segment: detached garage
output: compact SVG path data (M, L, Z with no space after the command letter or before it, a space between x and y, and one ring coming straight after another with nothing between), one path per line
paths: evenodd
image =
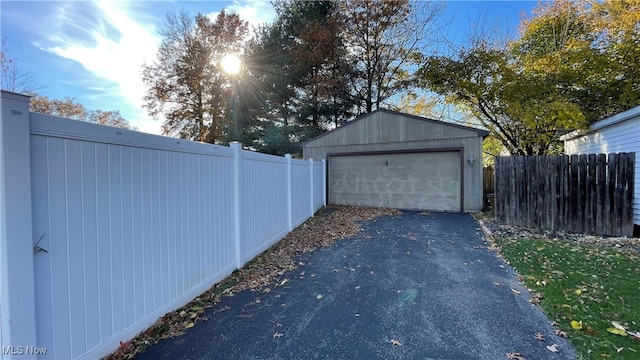
M478 211L482 209L482 142L487 132L482 130L391 111L380 109L354 120L345 125L314 138L303 145L304 159L326 159L327 173L327 203L335 204L445 211Z

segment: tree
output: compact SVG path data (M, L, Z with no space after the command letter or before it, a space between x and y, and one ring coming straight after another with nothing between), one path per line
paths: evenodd
M438 104L438 100L434 98L428 97L423 94L418 94L414 92L409 92L401 97L398 102L391 107L395 111L401 112L418 116L434 119L438 118L435 113Z
M458 60L440 56L430 57L421 68L419 72L423 86L447 97L450 102L456 103L500 141L511 154L526 155L540 155L557 152L555 145L559 137L567 131L584 126L584 118L578 107L552 91L553 85L539 78L527 76L514 68L507 52L503 50L488 48L484 45L477 45L474 49L461 51Z
M50 115L72 119L76 120L85 121L88 119L88 110L81 104L76 102L73 98L67 97L63 99L51 99L46 96L36 94L30 98L30 111Z
M592 4L562 0L549 5L540 4L531 19L525 19L522 25L520 38L502 47L491 46L488 41L479 41L467 49L461 49L455 57L431 56L425 60L419 71L420 81L423 86L447 97L449 101L463 108L482 125L513 155L541 155L561 152L560 136L566 132L585 127L590 123L638 104L639 85L637 54L638 33L637 28L640 24L637 6L617 6L615 0ZM604 15L625 20L613 25L610 21L602 22Z
M299 4L308 6L313 4L316 8L301 14L303 20L294 32L296 40L291 49L294 61L301 67L301 76L297 91L299 107L298 112L302 122L309 121L314 128L323 131L333 124L337 127L352 117L356 100L350 92L351 85L354 75L354 70L347 58L347 50L342 37L345 29L344 16L338 12L335 2L311 2L303 1Z
M640 103L640 65L637 60L640 56L640 2L636 0L579 1L557 0L552 3L541 3L534 10L533 17L524 19L521 28L521 37L511 45L511 50L520 61L522 69L530 75L541 78L552 78L556 89L562 92L567 99L578 105L589 123L625 110Z
M11 58L7 55L8 52L6 48L6 38L3 37L0 50L0 71L1 75L0 80L0 89L20 93L33 93L43 88L39 85L38 85L33 75L20 69L17 65L17 59Z
M63 99L51 99L46 96L36 94L32 94L30 101L30 111L50 115L83 121L130 130L139 130L132 126L127 120L122 117L119 111L88 110L81 104L75 101L73 98L67 97Z
M323 132L332 126L340 125L353 117L354 99L350 91L352 68L346 58L346 48L341 38L343 31L343 22L335 9L336 3L329 1L297 1L275 1L277 17L273 23L260 27L246 54L249 82L253 86L250 97L244 99L242 108L248 110L258 122L253 128L253 148L272 154L299 153L298 143Z
M392 1L378 0L349 0L340 2L340 10L346 20L346 27L343 37L349 51L347 55L350 62L355 64L356 76L353 84L354 94L359 102L360 112L370 112L380 107L382 103L413 86L414 82L412 71L421 57L420 49L425 47L437 18L443 8L442 3L420 2L405 0Z
M126 119L122 117L122 116L118 110L112 111L93 110L88 112L87 121L92 123L131 130L137 130L137 127L132 127Z
M228 53L242 54L243 45L248 34L248 24L234 14L227 14L224 10L219 13L214 21L200 14L193 19L185 12L168 14L161 33L163 39L154 62L143 66L143 80L147 89L144 99L149 115L155 118L164 117L163 133L187 139L213 143L219 143L229 140L231 118L228 99L233 96L234 89L230 76L224 73L219 61Z

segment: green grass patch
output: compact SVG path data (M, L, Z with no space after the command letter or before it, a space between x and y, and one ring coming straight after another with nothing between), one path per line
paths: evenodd
M583 359L640 359L640 341L631 335L623 336L607 331L615 329L611 321L619 322L627 331L640 332L640 260L637 252L626 252L611 248L560 241L529 239L496 238L494 241L501 254L518 272L551 321L555 322L560 330L566 332L579 357Z

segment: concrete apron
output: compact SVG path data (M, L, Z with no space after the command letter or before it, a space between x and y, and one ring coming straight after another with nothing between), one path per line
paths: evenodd
M519 283L512 269L488 249L478 225L468 214L438 213L425 214L407 211L401 216L380 218L363 223L363 230L357 236L342 240L330 247L317 250L298 258L304 265L283 275L278 286L268 293L246 291L224 299L221 303L207 311L208 321L199 323L182 336L166 340L145 350L137 359L497 359L505 359L508 353L520 353L525 359L576 359L574 352L566 340L555 336L552 328L541 310L528 302L530 295ZM551 352L545 346L557 343L558 353ZM543 342L533 338L536 333L542 333L547 340Z

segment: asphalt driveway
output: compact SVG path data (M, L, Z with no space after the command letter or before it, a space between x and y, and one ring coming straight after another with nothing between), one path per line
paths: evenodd
M136 359L491 359L507 359L507 353L519 353L525 359L575 359L574 352L566 340L555 336L547 319L539 309L528 302L529 294L519 283L512 269L488 249L478 225L469 214L435 213L428 214L406 211L400 216L384 216L363 223L363 232L298 258L304 265L283 275L278 286L268 293L245 291L224 299L221 303L207 311L208 321L201 322L181 336L163 341L147 349ZM552 352L546 347L557 343L558 352ZM541 333L547 341L534 339L535 333Z

